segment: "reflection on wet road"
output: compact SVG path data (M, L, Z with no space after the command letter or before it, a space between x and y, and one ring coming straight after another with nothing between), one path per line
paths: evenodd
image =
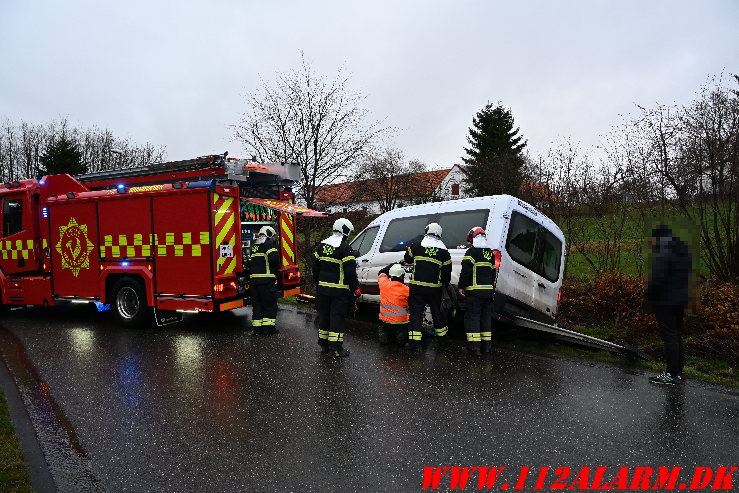
M372 327L349 330L346 344L353 354L343 361L320 358L312 329L312 310L283 306L278 316L278 337L251 337L247 309L230 314L192 316L181 324L158 329L136 330L116 326L109 314L96 314L77 307L66 310L35 309L12 312L4 318L0 349L19 385L60 491L322 491L420 491L423 465L509 466L724 465L736 460L739 440L739 396L692 382L681 388L650 387L644 375L611 366L497 348L491 358L466 359L456 345L440 350L431 347L419 355L377 345ZM58 409L46 408L37 394L42 380ZM36 369L23 376L23 350Z

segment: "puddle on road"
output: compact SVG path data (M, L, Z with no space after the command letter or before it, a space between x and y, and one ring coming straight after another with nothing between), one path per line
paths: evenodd
M100 492L104 490L90 468L90 460L85 449L73 427L53 397L47 384L43 381L21 342L12 332L0 325L0 354L15 382L29 416L41 449L59 492Z

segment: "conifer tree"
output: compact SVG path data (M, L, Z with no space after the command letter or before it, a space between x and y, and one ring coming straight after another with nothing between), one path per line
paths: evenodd
M40 168L41 175L67 174L74 175L83 174L87 172L87 168L82 162L82 156L75 143L65 137L61 137L48 146L44 154L40 157L41 170Z
M463 160L466 165L467 176L466 181L466 192L473 196L479 196L499 194L507 194L518 196L521 184L524 159L522 152L526 144L515 125L512 112L501 105L494 106L490 102L475 115L467 139L469 146L464 149L467 155Z

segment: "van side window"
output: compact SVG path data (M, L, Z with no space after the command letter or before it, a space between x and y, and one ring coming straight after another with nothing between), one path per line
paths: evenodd
M541 275L553 282L557 281L559 277L560 266L562 250L562 242L546 229L542 229L540 234L541 254L541 259L538 270Z
M374 241L379 230L379 225L365 230L352 241L350 245L352 249L353 249L357 252L357 256L360 257L368 253Z
M444 213L440 216L438 222L442 228L443 233L442 239L447 248L468 248L469 246L466 241L466 236L470 229L477 226L486 228L489 211L489 209Z
M23 230L22 220L23 216L23 201L20 199L6 199L3 204L3 238L19 232Z
M429 216L413 216L415 217L401 218L391 221L382 240L380 248L380 252L391 252L404 251L409 245L422 239L425 227L430 221Z
M529 267L533 259L535 251L537 234L539 226L536 222L521 214L514 211L511 217L508 236L506 244L506 249L513 260L522 265Z

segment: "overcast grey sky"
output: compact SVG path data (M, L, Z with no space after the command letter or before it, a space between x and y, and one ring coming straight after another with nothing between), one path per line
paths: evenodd
M0 118L40 123L66 115L74 124L107 127L119 136L166 145L168 158L176 159L229 150L231 155L241 154L240 144L233 142L228 125L236 123L245 108L243 95L257 86L260 75L269 81L275 71L298 67L302 49L317 71L333 77L341 64L352 74L351 87L368 95L366 104L373 116L399 129L394 142L410 156L422 159L434 168L458 162L473 115L489 100L510 106L533 155L546 152L552 142L566 135L589 146L624 114L635 111L635 105L689 101L709 74L739 73L739 1L733 1L470 1L261 1L86 1L0 0Z

